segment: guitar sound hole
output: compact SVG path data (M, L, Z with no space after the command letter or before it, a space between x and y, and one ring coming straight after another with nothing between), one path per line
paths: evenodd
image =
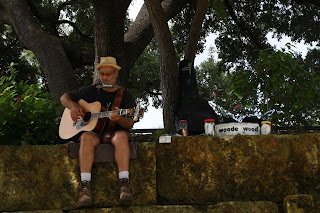
M91 112L87 112L87 114L86 112L83 118L84 123L88 123L90 121L91 117Z

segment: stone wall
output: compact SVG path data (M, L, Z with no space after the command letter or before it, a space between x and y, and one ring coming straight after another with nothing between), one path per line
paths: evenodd
M79 184L79 166L77 160L69 158L67 154L67 145L58 145L54 146L0 146L0 211L42 210L57 209L69 210L75 208L78 196ZM154 144L143 143L139 145L139 159L132 160L130 166L130 178L133 183L131 188L135 193L135 205L152 205L156 204L156 162ZM115 163L95 163L92 171L93 175L92 180L93 184L94 204L95 207L112 207L118 205L118 175Z
M156 149L157 155L157 173L158 199L161 203L168 204L214 204L218 202L233 201L248 201L265 200L275 202L282 202L287 195L298 194L320 194L320 150L320 137L316 134L289 136L276 136L272 135L262 136L253 136L215 137L197 137L177 138L170 144L158 144Z
M245 212L286 212L290 213L305 212L320 212L319 198L320 192L320 134L307 134L303 135L280 135L217 137L173 137L171 144L139 143L139 158L131 161L130 166L130 181L135 200L131 207L121 207L117 201L118 195L117 173L115 163L95 163L93 167L93 183L94 204L93 208L84 210L75 210L79 187L78 161L67 156L67 145L45 146L0 146L0 211L31 212L147 212Z

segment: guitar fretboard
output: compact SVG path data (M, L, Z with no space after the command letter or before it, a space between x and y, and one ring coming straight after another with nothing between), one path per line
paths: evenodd
M121 110L107 111L106 111L98 113L92 113L91 115L91 119L98 118L104 118L108 117L112 114L114 113L118 113L122 116L127 114L127 109L119 109Z

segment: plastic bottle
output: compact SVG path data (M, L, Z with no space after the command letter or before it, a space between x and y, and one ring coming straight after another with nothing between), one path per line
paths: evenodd
M214 136L215 126L215 119L205 119L204 121L204 125L205 135L210 136Z
M271 131L271 122L269 121L262 121L261 124L262 124L261 127L261 133L262 135L269 134Z
M188 125L187 120L180 120L179 123L179 133L183 136L187 136L188 134Z

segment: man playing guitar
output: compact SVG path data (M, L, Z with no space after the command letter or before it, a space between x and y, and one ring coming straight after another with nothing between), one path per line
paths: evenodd
M128 142L130 141L130 134L128 130L133 127L134 121L132 118L122 116L117 113L113 113L106 121L104 130L101 135L93 131L83 132L80 138L79 162L81 175L80 194L78 202L78 207L92 206L91 178L91 171L94 158L94 149L99 143L108 142L113 144L115 148L114 157L118 167L120 190L119 202L133 202L133 197L129 185L129 170L130 150ZM113 57L100 57L100 63L95 68L99 73L100 78L102 85L91 85L63 94L60 99L62 105L69 109L73 122L83 117L85 112L77 102L82 99L89 103L99 101L105 109L110 111L113 110L135 108L135 100L131 94L126 90L120 88L117 83L117 78L121 67L117 65L116 59ZM107 131L110 125L113 130L108 134L104 132ZM120 100L117 107L115 103L118 98Z

